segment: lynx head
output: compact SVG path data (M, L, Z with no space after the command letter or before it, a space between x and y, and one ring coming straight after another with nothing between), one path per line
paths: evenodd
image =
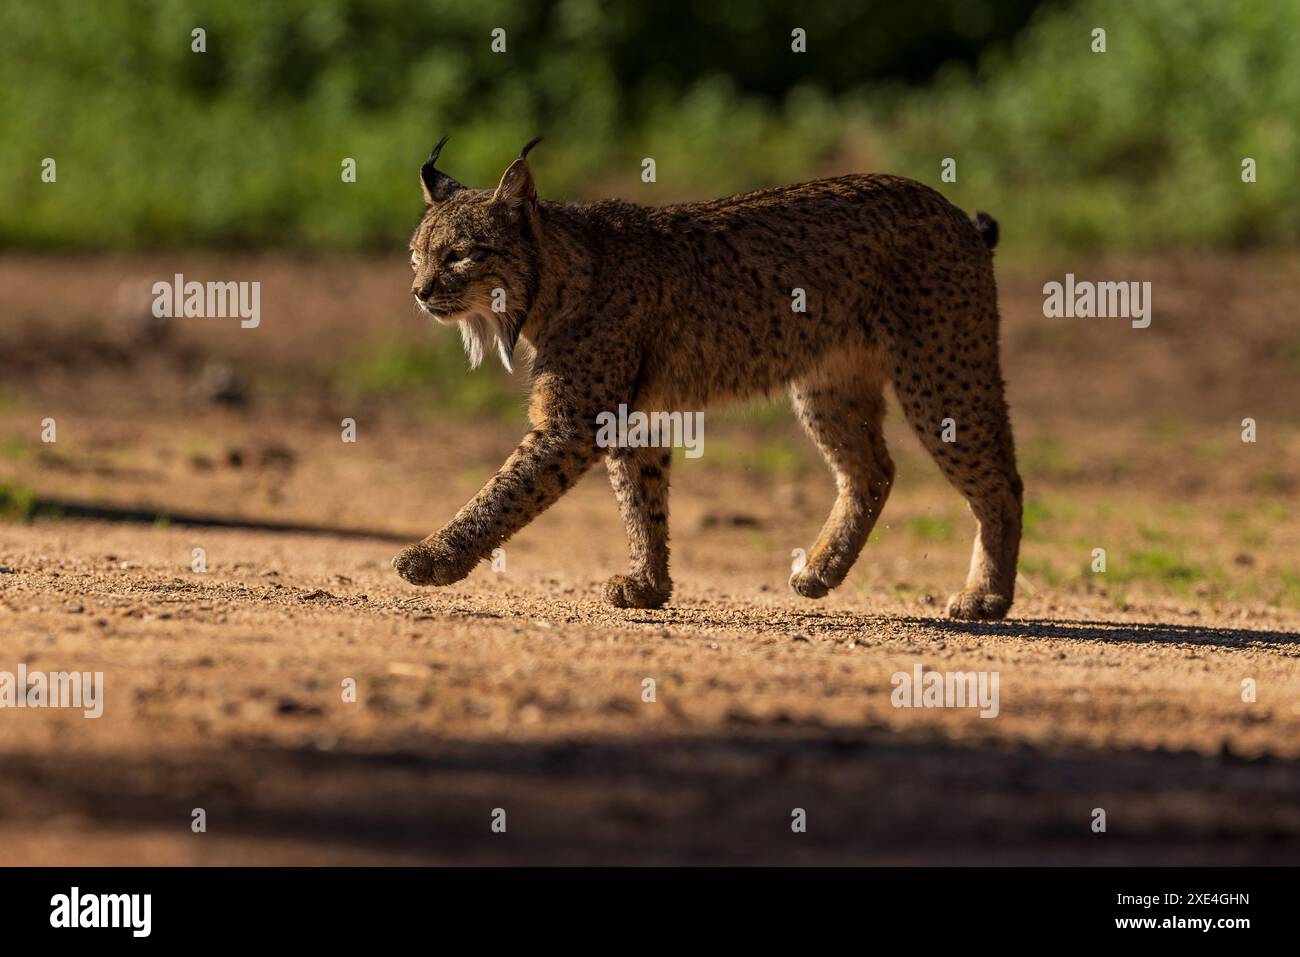
M442 137L421 169L421 185L427 208L411 241L412 291L421 308L442 323L458 322L471 367L479 367L489 340L494 339L502 362L512 372L511 358L524 321L536 294L538 270L538 202L533 178L525 157L540 137L528 143L504 173L496 190L468 189L434 166L448 137Z

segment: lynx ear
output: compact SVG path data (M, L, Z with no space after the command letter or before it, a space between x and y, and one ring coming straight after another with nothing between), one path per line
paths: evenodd
M514 205L525 202L535 202L537 197L534 179L526 161L527 154L542 138L537 136L521 150L519 157L507 168L494 194L493 200Z
M421 187L426 203L431 204L445 200L453 193L465 187L449 176L436 169L435 165L442 149L449 137L444 135L438 142L421 168Z

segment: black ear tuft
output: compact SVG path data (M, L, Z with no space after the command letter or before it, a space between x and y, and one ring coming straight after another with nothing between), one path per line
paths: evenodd
M433 149L425 165L432 167L435 165L437 160L440 155L442 149L449 140L449 135L444 135L437 143Z
M519 159L524 160L533 147L542 141L543 137L538 135L527 143L520 152Z
M445 135L437 142L421 169L421 181L425 199L427 203L441 202L463 186L452 178L436 169L435 165L441 152L450 137Z

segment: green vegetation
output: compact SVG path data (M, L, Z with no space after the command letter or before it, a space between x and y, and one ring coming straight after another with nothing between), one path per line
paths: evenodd
M5 483L0 485L0 519L11 521L28 521L34 516L37 506L37 498L34 490L29 488Z
M1108 563L1106 574L1108 582L1122 584L1140 580L1153 581L1170 586L1184 587L1204 581L1209 577L1206 569L1190 562L1180 550L1151 547L1123 552Z
M791 52L792 14L777 0L609 5L593 0L438 0L414 5L393 0L164 0L90 4L75 0L9 5L0 37L0 114L6 121L0 160L0 245L28 247L155 248L168 246L393 249L419 212L415 170L438 134L451 133L444 165L467 184L489 186L528 137L547 134L534 159L545 194L563 199L618 194L650 202L715 195L847 169L895 171L936 185L963 207L992 211L1010 248L1286 243L1300 239L1299 74L1294 57L1300 6L1266 0L1084 0L1074 3L867 0L800 8L795 19L808 33L808 52ZM1241 183L1241 159L1258 161L1258 183ZM641 158L657 161L658 183L641 183ZM957 182L938 181L943 157L957 160ZM1092 53L1090 33L1106 27L1108 52ZM57 160L57 184L39 180L45 157ZM206 53L191 52L191 30L206 29ZM491 31L506 28L506 53L491 51ZM341 181L343 159L356 160L356 183Z
M1025 473L1051 478L1069 478L1079 473L1079 466L1070 447L1060 439L1047 436L1042 436L1020 443L1017 455L1021 470Z
M1045 587L1058 588L1065 580L1056 565L1049 560L1026 555L1021 555L1018 568L1019 573L1026 576L1038 587Z
M747 431L759 434L780 433L789 431L794 420L789 401L782 393L772 396L746 401L731 405L723 406L709 413L710 421L725 424L738 423Z
M1300 608L1300 569L1294 568L1286 568L1279 573L1275 591L1271 598L1273 604L1285 607Z
M746 441L743 437L733 438L710 434L706 415L704 453L698 461L704 468L722 470L736 469L768 476L786 476L806 471L812 467L814 453L779 435L769 436L757 441ZM675 459L684 460L684 450L674 449Z
M1041 540L1043 536L1043 525L1055 516L1054 512L1047 507L1040 498L1030 497L1025 500L1022 510L1022 533L1024 540L1029 541Z
M440 335L425 342L417 343L387 339L370 344L361 353L339 366L334 379L341 393L351 397L365 397L398 393L418 393L420 402L444 412L475 416L499 416L517 420L524 401L522 395L512 392L503 378L495 369L485 369L471 375L466 373L466 358L458 336ZM495 356L488 356L488 362L495 362Z
M33 455L34 447L31 443L12 437L0 437L0 458L15 460L25 460Z
M1280 494L1289 494L1297 488L1297 480L1293 471L1270 470L1258 471L1251 475L1249 483L1251 489L1257 492L1269 495Z
M42 504L35 490L29 487L11 483L0 483L0 521L27 522L37 518L49 520L60 519L64 514L61 508L46 504Z
M1207 534L1200 522L1203 517L1196 507L1177 502L1158 507L1144 506L1140 513L1102 501L1081 509L1064 497L1054 497L1045 502L1033 498L1025 504L1025 535L1018 570L1037 588L1099 595L1121 610L1160 595L1200 601L1207 599L1227 603L1263 603L1279 607L1300 607L1300 568L1276 560L1272 531L1285 527L1286 511L1279 503L1261 503L1257 509L1225 511L1219 528ZM1092 571L1092 549L1105 542L1118 543L1108 549L1105 573Z
M953 519L948 516L921 515L912 517L908 522L908 528L912 535L923 542L947 542L953 540L955 531Z
M993 50L983 59L977 79L958 71L943 74L929 90L901 98L890 112L891 141L899 145L901 171L934 182L935 155L958 157L959 180L947 192L957 203L996 211L1008 241L1029 240L1080 247L1151 246L1181 243L1239 245L1295 241L1300 235L1300 134L1293 119L1300 114L1300 71L1296 70L1295 38L1300 31L1300 5L1257 0L1223 3L1212 0L1094 0L1045 10L1009 50ZM1240 167L1244 156L1258 161L1258 182L1243 184ZM1107 53L1091 53L1091 30L1107 28Z

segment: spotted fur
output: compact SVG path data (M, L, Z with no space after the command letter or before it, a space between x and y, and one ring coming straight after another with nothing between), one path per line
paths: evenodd
M658 607L671 597L667 519L671 455L664 449L599 449L596 415L624 404L641 411L695 410L788 387L799 419L828 462L838 487L831 514L791 585L798 594L817 599L842 582L871 532L893 484L894 468L883 439L884 386L890 383L916 435L976 514L978 531L966 587L949 600L949 615L966 619L1002 618L1013 600L1021 521L1022 492L999 365L997 300L991 255L998 226L984 213L974 223L938 193L914 181L887 175L848 175L692 204L650 208L617 200L574 206L540 200L524 155L510 165L495 190L468 189L435 169L436 152L420 175L428 207L412 241L415 297L438 320L472 324L465 341L476 364L490 335L507 364L519 340L532 347L530 431L501 468L443 529L396 555L394 568L411 583L445 585L463 579L479 562L563 494L603 456L630 539L630 569L605 583L606 600L620 607ZM489 312L493 288L505 291L505 311ZM792 310L794 289L806 290L806 313ZM945 418L955 423L955 442L943 441Z

